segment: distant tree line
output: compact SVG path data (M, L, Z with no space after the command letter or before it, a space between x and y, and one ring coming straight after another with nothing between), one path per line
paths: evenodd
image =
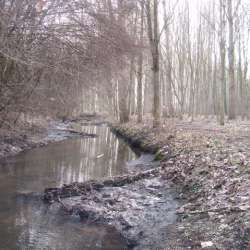
M250 4L243 0L222 0L200 1L195 18L191 6L191 1L159 0L48 0L1 0L0 5L0 111L1 125L11 126L27 115L33 116L40 115L60 118L78 115L84 112L106 112L122 122L127 122L134 116L141 123L146 113L152 113L155 127L160 126L162 118L189 116L191 120L200 115L217 117L219 123L223 126L226 118L231 119L241 118L248 119L250 110L249 51L250 17Z

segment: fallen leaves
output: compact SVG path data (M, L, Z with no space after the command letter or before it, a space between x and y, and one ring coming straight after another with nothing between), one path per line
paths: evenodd
M204 248L212 247L214 244L212 241L208 241L206 242L201 242L201 247Z
M182 219L179 225L183 230L183 235L189 235L188 240L194 240L198 234L201 240L195 240L195 244L201 242L200 246L203 248L220 249L245 249L240 246L245 246L246 230L242 225L246 223L250 224L250 180L249 176L250 172L249 164L250 160L250 145L248 135L250 129L250 125L247 131L242 131L240 127L229 126L225 129L211 127L204 129L204 124L201 124L194 129L192 123L188 127L182 126L172 132L175 136L169 141L166 133L171 134L172 131L159 131L155 133L151 131L152 141L161 141L161 144L168 146L166 151L175 156L162 162L164 169L163 177L168 179L175 183L179 188L179 198L184 200L187 203L176 210ZM150 131L149 127L145 131ZM245 235L242 239L240 235ZM202 221L201 218L207 218Z

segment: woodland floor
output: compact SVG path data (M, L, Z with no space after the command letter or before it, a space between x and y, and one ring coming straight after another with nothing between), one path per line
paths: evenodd
M191 123L183 121L171 120L165 120L162 129L153 130L150 123L138 125L132 122L121 127L127 131L131 131L133 135L142 134L147 137L151 145L158 145L161 149L161 155L158 155L162 169L161 174L162 183L172 183L172 187L176 189L178 194L176 198L182 206L175 209L178 216L177 222L168 225L164 234L164 242L167 242L164 249L169 250L199 249L244 250L250 250L250 130L250 123L242 121L229 122L223 127L218 126L215 121L200 119ZM65 138L70 135L48 138L48 132L47 125L30 127L24 126L18 131L0 130L0 157L8 156L33 147L44 145L59 138ZM119 189L122 194L131 191L124 189ZM159 192L163 192L164 187L160 187ZM147 181L139 185L147 185ZM109 195L104 194L105 200Z
M161 142L161 145L168 145L166 154L170 159L162 160L161 164L164 168L163 176L172 181L178 189L179 198L185 204L177 209L177 213L179 216L178 223L168 226L168 243L165 249L230 249L245 250L250 249L250 122L237 121L228 123L223 127L218 126L215 122L200 119L191 123L180 121L166 120L163 128L155 131L151 130L151 134L156 142ZM133 126L140 130L147 130L148 124L139 127L135 124L129 124L128 127Z
M45 194L45 200L52 202L58 200L67 212L79 214L83 220L112 224L128 240L129 248L142 249L152 249L178 250L191 249L250 250L250 240L250 149L250 123L244 122L232 122L221 128L214 122L200 119L191 123L182 121L166 120L161 129L152 129L150 123L138 125L132 122L125 125L113 125L114 129L134 146L146 151L155 153L161 165L150 170L139 167L133 174L99 182L94 181L89 183L75 183L58 188L46 189ZM80 196L74 200L67 201L67 197ZM172 193L176 201L169 199ZM170 219L178 214L177 220ZM183 205L176 206L178 203Z

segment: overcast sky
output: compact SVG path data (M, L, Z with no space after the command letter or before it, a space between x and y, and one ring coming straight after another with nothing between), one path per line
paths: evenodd
M185 2L188 2L189 4L190 13L191 25L193 28L198 24L201 12L204 12L204 6L207 6L214 1L214 0L167 0L166 2L171 4L172 5L173 5L178 1L178 5L180 5L180 6L185 4ZM247 14L249 20L248 29L250 29L250 0L241 0L241 3L244 7L245 14ZM250 39L248 42L248 58L250 58ZM161 8L160 12L162 17L160 22L163 26L163 13ZM239 0L234 0L232 1L236 4L238 1ZM216 4L219 4L219 0L215 0L216 1ZM250 75L250 69L249 71L249 77ZM234 52L237 53L237 52L238 51Z

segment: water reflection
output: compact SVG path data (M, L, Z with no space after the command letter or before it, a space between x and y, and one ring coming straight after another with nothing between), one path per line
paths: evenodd
M37 194L41 193L45 187L57 186L75 181L83 181L121 174L126 172L126 163L135 158L135 154L131 150L123 141L119 140L110 132L109 128L104 126L100 127L82 127L83 130L89 133L94 133L100 135L96 138L72 139L50 145L47 147L33 150L9 159L1 163L0 170L0 221L1 225L0 230L0 249L6 250L17 249L111 249L124 249L119 235L109 228L91 226L84 226L79 222L77 217L74 219L64 215L56 215L56 210L49 208L42 203Z

